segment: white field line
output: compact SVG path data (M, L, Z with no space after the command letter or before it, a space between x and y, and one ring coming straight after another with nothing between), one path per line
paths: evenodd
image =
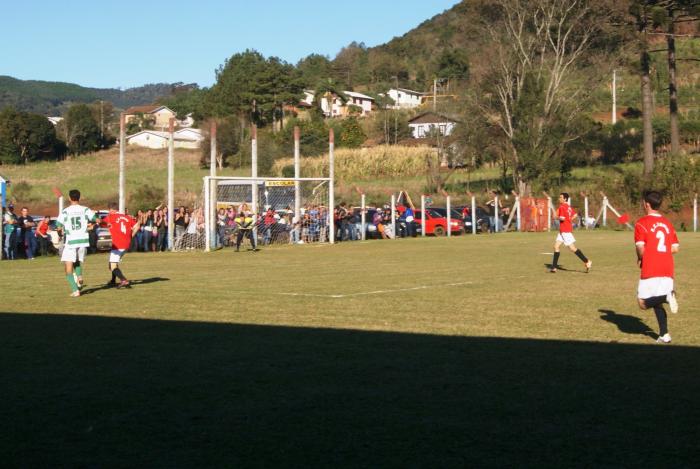
M323 294L301 293L274 293L277 295L287 296L306 297L333 298L347 298L357 296L375 295L382 294L387 294L419 290L432 288L461 286L475 283L470 281L468 282L463 282L435 285L422 285L414 287L398 289L379 290L344 294Z

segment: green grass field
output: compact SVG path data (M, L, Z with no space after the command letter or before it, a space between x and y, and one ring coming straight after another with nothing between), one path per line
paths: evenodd
M638 271L630 232L577 232L578 246L595 262L589 275L571 252L562 253L563 271L547 274L553 234L508 234L267 248L259 252L128 254L123 269L136 284L129 291L103 288L109 277L104 253L87 257L85 296L72 299L57 258L0 263L3 298L0 319L0 406L2 466L16 467L422 467L631 466L690 467L697 464L700 429L700 303L696 289L700 259L700 235L680 233L681 251L676 259L680 312L668 318L673 345L655 345L657 326L653 313L637 310L635 296Z

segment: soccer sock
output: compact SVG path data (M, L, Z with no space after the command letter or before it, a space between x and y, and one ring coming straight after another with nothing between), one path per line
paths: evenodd
M79 262L74 264L74 270L75 274L79 277L82 277L82 267L80 263Z
M125 281L126 279L119 267L117 267L112 271L112 275L118 277L121 281Z
M585 255L584 255L580 249L577 249L574 253L585 263L589 262L588 261L588 260Z
M660 331L658 335L662 336L668 333L667 318L667 314L663 306L659 305L654 306L654 310L659 326Z
M560 256L560 252L555 252L553 256L552 267L553 268L557 268L558 266L558 261Z
M646 308L655 308L662 305L662 304L666 302L666 296L654 296L656 297L651 297L644 300Z
M78 286L75 280L73 273L69 273L71 274L66 274L66 278L71 288L72 292L74 292L78 291Z

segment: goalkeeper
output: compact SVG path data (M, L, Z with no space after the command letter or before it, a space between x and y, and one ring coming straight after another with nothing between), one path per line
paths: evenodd
M254 226L254 219L252 216L241 211L234 220L237 226L236 248L236 252L238 252L244 237L247 237L250 241L253 251L256 251L255 237L253 232Z

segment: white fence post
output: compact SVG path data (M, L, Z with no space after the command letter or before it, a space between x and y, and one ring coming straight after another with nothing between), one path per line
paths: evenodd
M211 178L206 186L210 195L210 199L207 208L209 213L210 221L208 228L208 232L210 232L210 239L206 249L208 252L212 245L219 248L218 237L218 229L217 216L218 212L217 207L217 180L215 179L217 174L216 160L217 150L217 125L215 120L212 120L210 126L210 176Z
M169 123L168 161L168 191L167 195L168 199L168 249L173 252L174 249L175 238L174 211L175 210L174 203L174 118L170 118Z
M398 239L398 234L396 228L397 227L396 222L396 198L395 194L392 193L391 198L391 210L392 226L392 230L394 237L394 239Z
M588 221L589 217L589 201L588 196L585 196L584 201L584 225L586 230L588 230L589 229L589 225Z
M211 194L211 185L212 179L209 175L204 178L204 186L205 190L204 197L204 204L205 208L204 212L205 220L205 252L211 251L212 227L212 213L211 207L212 203Z
M425 212L425 195L421 195L421 237L425 237L426 233L425 232L425 217L426 219Z
M334 189L334 131L332 127L329 131L329 206L327 211L328 213L329 239L330 244L335 244L335 229L334 210L335 206Z
M521 212L520 207L521 209L520 201L520 197L516 195L515 204L515 208L517 211L516 217L517 215L516 221L517 227L517 231L521 231L522 230L521 219Z
M607 215L608 201L607 197L604 197L603 200L603 208L602 206L603 214L602 223L603 227L607 227Z
M547 232L551 231L552 221L552 213L553 209L552 204L552 200L550 196L547 196Z
M472 234L476 234L476 225L477 221L476 210L476 203L475 198L473 195L471 198L471 207L472 227Z
M495 223L494 232L497 233L499 232L499 221L500 217L499 210L499 199L497 195L494 198L494 221Z
M447 223L447 236L451 238L451 197L448 195L446 198Z
M294 178L301 178L300 169L300 129L297 125L294 128ZM295 196L294 215L297 219L301 220L301 200L300 185L299 181L295 181Z
M364 193L362 193L361 196L361 224L362 230L361 237L362 241L366 241L366 233L367 229L366 222L366 198Z
M696 193L695 195L693 205L693 231L697 233L698 219L698 197Z

